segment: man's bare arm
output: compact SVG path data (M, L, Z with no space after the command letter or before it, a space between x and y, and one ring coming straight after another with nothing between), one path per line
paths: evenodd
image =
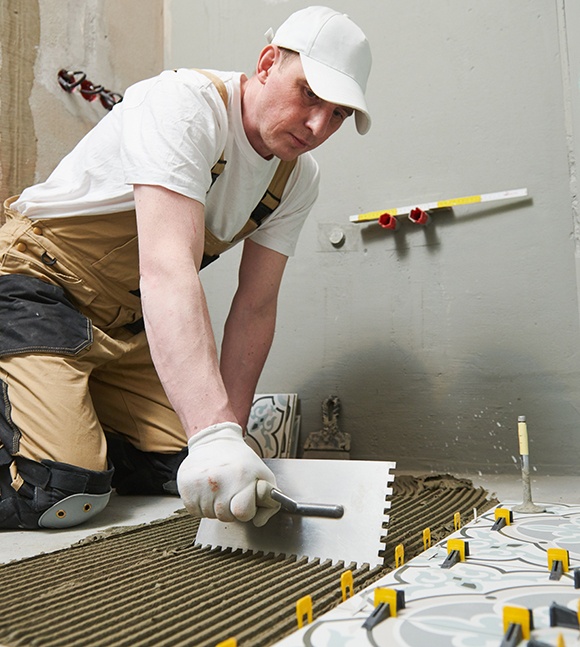
M178 489L187 510L193 515L215 518L228 522L237 519L262 525L278 510L271 503L258 498L258 481L267 482L266 491L277 484L275 476L246 443L232 407L219 368L216 347L205 298L198 274L203 253L204 235L204 210L200 203L160 187L139 185L134 188L137 214L140 260L141 292L147 335L153 360L165 390L184 427L188 438L188 454L180 465L177 476Z
M153 360L165 390L189 437L210 425L226 421L236 422L219 369L216 346L203 290L198 274L203 253L204 235L204 209L201 203L158 186L138 185L134 189L136 205L139 247L142 304L148 339Z
M257 383L270 349L275 329L278 293L287 258L288 257L248 240L245 243L240 268L238 286L225 327L221 356L221 371L231 404L241 427L246 425Z

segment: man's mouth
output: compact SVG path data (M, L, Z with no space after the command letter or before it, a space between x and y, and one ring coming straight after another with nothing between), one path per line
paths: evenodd
M310 148L311 144L304 140L292 134L292 137L295 141L298 146L304 148Z

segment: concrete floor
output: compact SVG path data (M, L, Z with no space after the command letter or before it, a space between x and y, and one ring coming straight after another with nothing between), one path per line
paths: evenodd
M531 481L532 499L534 503L559 503L576 504L580 503L580 476L532 476ZM456 474L455 476L471 479L474 485L484 487L493 496L501 502L522 502L523 492L521 481L515 475L488 475L476 476L465 474Z
M179 497L131 496L120 497L113 493L106 509L84 525L62 530L26 530L16 531L0 530L0 563L4 563L67 548L81 540L112 528L134 526L169 517L177 510L183 509L183 505Z
M0 531L0 564L66 548L81 540L101 532L118 527L130 527L166 518L184 507L178 497L120 497L114 493L107 508L90 522L85 525L65 530L13 531ZM580 480L575 477L554 477L544 476L532 478L532 498L535 503L580 503ZM455 474L455 476L469 479L477 486L481 486L503 503L522 502L522 485L518 478L512 475L491 475L475 476L467 474Z

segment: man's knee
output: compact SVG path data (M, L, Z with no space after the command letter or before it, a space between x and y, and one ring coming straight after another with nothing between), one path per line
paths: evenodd
M116 434L107 434L108 456L114 467L113 486L119 495L178 495L176 480L178 467L187 455L187 447L177 453L171 454L166 454L158 452L145 452L138 449Z
M0 466L0 528L26 529L49 528L65 528L82 524L97 514L107 505L111 491L112 470L108 470L97 472L66 464L45 460L40 463L22 458L17 458Z

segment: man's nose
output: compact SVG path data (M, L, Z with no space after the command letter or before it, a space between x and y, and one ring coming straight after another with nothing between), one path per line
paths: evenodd
M330 104L326 105L322 104L313 108L310 112L307 121L307 125L316 138L321 138L325 136L329 127L333 112L333 108Z

